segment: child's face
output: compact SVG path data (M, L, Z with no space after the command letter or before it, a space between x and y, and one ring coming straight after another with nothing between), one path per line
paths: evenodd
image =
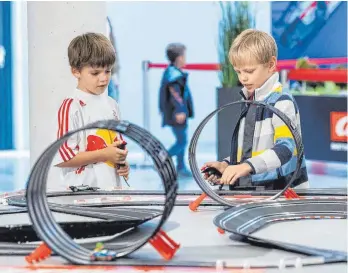
M277 58L273 57L269 63L265 64L247 64L233 67L236 72L241 83L247 90L249 94L253 93L255 89L260 88L270 77L275 71L276 67L276 59Z
M75 68L72 68L72 72L74 76L78 79L78 88L81 90L91 94L98 95L102 94L107 88L111 78L111 67L96 67L86 66L79 70Z
M184 54L180 56L179 55L176 59L176 66L180 68L185 66L186 62L186 52L184 52Z

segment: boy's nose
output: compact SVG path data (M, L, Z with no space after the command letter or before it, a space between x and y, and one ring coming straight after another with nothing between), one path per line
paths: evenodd
M108 78L108 76L106 75L101 75L99 79L101 83L102 82L107 82Z

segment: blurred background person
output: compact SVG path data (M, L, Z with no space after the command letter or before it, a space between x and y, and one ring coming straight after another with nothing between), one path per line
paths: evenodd
M186 177L192 175L186 166L184 158L188 140L187 134L188 122L188 118L192 118L194 114L193 102L190 90L187 83L188 77L188 73L182 71L182 69L185 65L186 61L186 49L185 45L178 43L170 43L166 49L166 55L169 61L169 65L163 74L160 87L159 106L162 117L162 126L170 126L175 137L176 141L170 148L168 152L172 156L176 156L177 160L177 171L179 176Z
M119 95L119 72L120 66L118 53L116 48L116 44L114 36L113 31L112 25L109 17L107 17L107 36L110 40L115 50L116 58L115 64L113 68L111 73L112 73L110 82L108 88L108 96L113 97L111 98L115 99L118 103L120 98Z

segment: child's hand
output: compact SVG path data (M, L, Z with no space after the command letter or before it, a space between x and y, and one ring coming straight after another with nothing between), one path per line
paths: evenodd
M227 184L232 185L236 182L238 178L245 176L251 173L252 171L252 169L250 165L246 163L243 163L239 165L232 165L227 167L223 173L223 174L220 181L221 184Z
M228 166L228 162L227 164L224 160L223 162L216 161L214 162L208 162L203 165L202 168L212 167L216 169L221 173L223 173ZM204 175L204 179L210 182L217 183L220 179L220 177L215 176L217 175L212 175L208 176L210 175L206 173Z
M120 168L116 169L116 173L120 176L122 176L128 179L129 174L130 170L129 164L126 161L123 166L119 166L119 167Z
M184 113L179 113L175 115L176 121L177 123L182 124L185 122L186 118L186 114Z
M111 161L112 163L119 164L125 164L126 156L127 158L128 151L127 149L123 150L118 148L117 146L121 145L123 142L124 141L120 140L109 145L104 149L103 150L104 155L106 159L105 161Z

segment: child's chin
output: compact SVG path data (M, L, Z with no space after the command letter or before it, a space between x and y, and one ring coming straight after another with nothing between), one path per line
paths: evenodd
M95 90L93 93L96 95L100 95L104 93L105 91L105 89L101 89L103 90L97 89L99 90Z

